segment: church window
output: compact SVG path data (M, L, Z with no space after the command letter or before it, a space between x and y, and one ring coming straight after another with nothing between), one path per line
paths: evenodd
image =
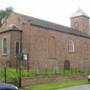
M20 44L18 40L16 43L16 55L20 53Z
M7 54L7 38L3 38L2 47L3 45L3 54Z
M68 51L70 52L74 52L75 50L74 41L73 40L69 40L68 45Z

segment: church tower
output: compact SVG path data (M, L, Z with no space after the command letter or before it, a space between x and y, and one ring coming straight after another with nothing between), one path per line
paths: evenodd
M71 20L71 26L72 28L80 31L88 34L89 32L89 17L84 13L86 12L83 12L80 8L72 15Z

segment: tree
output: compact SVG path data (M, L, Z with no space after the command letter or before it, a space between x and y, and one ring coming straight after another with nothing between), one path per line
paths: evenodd
M0 10L0 27L2 24L2 19L5 17L6 13L4 10Z
M11 11L12 13L13 9L12 7L8 7L4 10L0 10L0 27L2 24L2 19L6 16L10 14Z
M14 10L13 9L12 7L11 7L7 7L5 11L7 15Z

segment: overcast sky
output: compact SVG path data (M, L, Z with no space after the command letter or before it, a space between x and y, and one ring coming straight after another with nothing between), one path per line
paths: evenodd
M66 26L70 26L70 18L73 13L80 7L89 17L90 15L90 0L0 0L0 9L5 9L7 7L13 7L14 9L14 11L27 15L43 19L49 21L56 23L58 23Z

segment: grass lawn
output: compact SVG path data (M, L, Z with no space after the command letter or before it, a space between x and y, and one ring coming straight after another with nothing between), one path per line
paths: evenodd
M87 80L73 80L71 81L58 82L54 82L45 84L33 84L29 86L23 88L23 90L53 90L67 87L80 85L85 84L89 83L88 82Z
M84 84L88 83L87 80L75 80L73 81L69 81L59 82L55 82L44 84L33 84L29 86L23 88L25 89L22 90L54 90L59 88L63 88L72 86ZM7 68L7 82L9 80L13 81L11 80L15 81L14 80L16 81L17 76L18 78L18 72L17 74L16 69L11 68ZM75 75L80 73L81 72L75 69L74 71L73 69L69 70L62 70L64 69L60 70L61 71L57 74L60 75ZM23 70L22 73L22 77L36 77L37 75L35 70L29 70L29 72L26 71L28 70ZM52 76L53 75L52 70L46 70L42 72L41 71L40 76ZM4 81L4 71L1 67L0 70L0 80L2 80L3 79ZM87 72L85 71L90 72L90 69L85 70L87 69L83 70L82 72Z
M51 76L56 74L61 75L74 75L82 73L80 72L90 73L90 68L81 70L73 69L68 70L60 69L61 70L57 73L55 73L55 71L49 69L45 70L44 70L41 72L40 73L39 77L40 76ZM17 73L15 68L11 68L7 67L7 80L12 80L16 78L17 76L18 78L18 71ZM36 71L32 69L28 71L26 70L22 70L22 77L36 77L37 75ZM3 79L4 77L4 69L0 67L0 79Z

